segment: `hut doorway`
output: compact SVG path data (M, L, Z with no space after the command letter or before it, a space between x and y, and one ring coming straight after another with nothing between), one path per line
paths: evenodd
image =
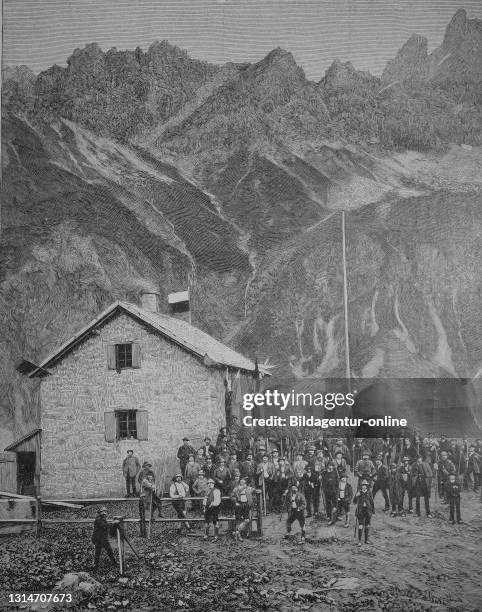
M36 453L32 451L24 452L19 451L17 454L17 493L23 495L35 495L35 477L36 457Z

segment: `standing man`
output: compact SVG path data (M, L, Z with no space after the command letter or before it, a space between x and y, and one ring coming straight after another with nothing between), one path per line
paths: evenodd
M273 509L277 512L282 512L282 493L288 489L290 482L294 475L290 465L286 463L284 459L280 458L278 461L278 466L275 466L273 477ZM305 501L305 508L306 506L306 499Z
M424 497L425 510L427 518L432 518L430 511L429 500L432 482L432 471L428 463L424 462L420 455L412 466L411 471L411 479L413 495L416 497L416 512L417 516L421 516L420 501L420 497Z
M403 513L403 490L396 463L392 462L390 466L388 478L389 496L391 507L391 511L390 516L393 517Z
M301 480L302 486L301 492L305 495L307 506L307 512L306 517L308 518L312 516L312 508L314 504L314 495L315 487L320 487L319 480L319 476L315 473L313 473L311 465L306 465L305 472ZM318 492L318 505L319 503L319 490ZM314 511L316 516L317 511L316 508Z
M123 462L122 468L124 477L126 482L126 497L137 497L136 484L136 477L141 469L141 465L138 458L134 454L133 450L128 450L127 455Z
M468 451L466 474L467 482L469 485L472 475L473 481L473 487L474 493L478 491L480 482L481 468L482 458L476 452L475 446L471 445Z
M206 478L214 478L214 473L216 469L216 466L215 466L211 457L208 457L205 464L204 469L205 474Z
M408 456L404 456L402 463L398 469L399 478L401 487L401 509L403 514L403 504L406 491L408 500L408 513L413 515L413 502L411 482L411 469Z
M356 493L353 501L356 505L355 515L358 522L358 546L361 546L362 533L364 532L364 541L366 545L368 542L369 529L371 522L371 518L375 511L373 499L366 481L362 481L360 485L360 490Z
M231 498L235 507L235 518L239 523L234 534L235 538L239 541L242 541L242 532L249 529L251 515L251 511L254 501L252 488L248 486L245 478L241 478L238 485L232 490Z
M141 483L140 492L139 503L140 533L141 537L146 537L146 521L145 523L146 511L150 517L151 515L151 503L152 505L152 514L156 508L160 517L161 515L161 501L156 494L155 480L153 471L149 471L145 475Z
M169 493L172 500L172 504L176 512L179 519L186 519L187 514L186 507L186 503L184 498L189 496L189 486L182 479L182 474L178 473L173 478ZM179 530L181 533L183 524L189 532L193 531L188 521L183 521Z
M111 529L107 520L107 508L103 506L98 509L98 514L94 522L94 528L92 536L92 542L95 546L94 572L98 571L100 556L102 549L105 550L111 562L113 567L117 567L117 563L114 556L112 548L109 541L109 535L113 534L119 521L114 521Z
M338 484L338 474L334 467L333 463L330 461L327 465L327 470L322 475L322 485L326 509L327 519L332 522L332 517L337 504Z
M301 529L301 543L305 543L305 518L306 500L303 494L299 492L296 484L292 484L290 492L288 489L285 493L287 499L288 509L288 516L286 525L287 531L287 535L291 533L292 525L295 521L298 521Z
M448 452L444 450L440 455L440 461L438 465L439 489L439 493L443 503L447 504L448 502L447 498L445 494L445 490L449 480L449 475L452 473L456 474L456 471L454 463L448 459Z
M253 455L251 452L247 452L245 461L241 462L240 470L241 474L247 481L248 485L254 486L256 477L257 469L257 464L253 459Z
M453 472L449 474L448 480L445 487L445 491L447 499L448 499L450 515L449 520L450 524L455 524L454 515L454 511L458 525L462 522L461 517L460 505L461 493L461 488L460 484L456 481L456 474Z
M214 457L216 453L216 448L211 444L211 440L207 435L204 439L204 443L202 447L200 448L204 451L203 453L206 460L209 455L212 459Z
M376 473L374 477L374 482L372 494L374 499L378 491L381 491L384 499L385 504L384 511L387 512L390 508L390 504L388 492L388 468L383 464L382 459L383 456L381 452L377 457L375 461Z
M365 480L370 487L372 483L372 480L376 472L375 467L373 463L370 459L370 453L368 449L364 449L362 452L362 459L358 460L355 466L355 474L358 478L358 490L362 481Z
M305 468L307 465L307 461L304 460L302 454L298 453L295 458L295 460L293 463L293 467L294 477L298 485L300 492L304 493L304 486L303 477L305 472Z
M348 467L347 461L344 457L342 452L339 448L334 454L334 465L339 477L341 477L341 475L347 471Z
M340 478L338 486L337 503L332 519L327 525L335 524L337 520L343 511L345 514L345 522L343 526L345 528L349 528L349 515L350 505L353 495L353 491L351 486L348 482L346 472L340 476Z
M179 448L177 453L177 457L180 463L180 470L182 474L183 474L190 455L195 456L196 452L194 448L189 444L189 438L185 437L183 439L183 444Z
M218 520L221 501L221 493L219 489L215 487L215 481L211 478L207 480L208 491L203 503L204 507L205 525L205 534L203 538L206 541L209 535L209 526L212 522L214 531L214 542L218 542L219 529Z
M155 474L152 470L152 464L148 461L144 461L142 465L142 467L137 476L137 480L139 487L140 491L142 488L142 483L146 476L151 473L153 475Z
M274 495L274 476L275 468L272 462L269 461L269 457L266 454L262 456L262 462L258 465L257 470L258 487L263 490L265 499L267 498L266 505L267 511L271 511L273 509Z

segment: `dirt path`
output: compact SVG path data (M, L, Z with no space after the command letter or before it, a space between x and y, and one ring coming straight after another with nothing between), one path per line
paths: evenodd
M82 606L73 609L156 611L194 610L214 612L249 610L263 610L281 612L302 610L344 612L360 611L413 612L471 611L482 610L482 597L480 555L482 540L482 506L479 495L469 491L463 495L462 511L463 525L453 526L448 523L448 508L432 500L434 519L419 518L412 515L402 518L391 518L384 513L382 496L377 497L370 544L359 547L354 543L353 518L349 529L327 527L326 522L308 520L306 544L299 544L299 531L296 527L290 540L285 538L285 522L276 515L266 516L263 538L251 538L237 544L224 530L218 542L203 542L200 526L191 537L177 535L174 524L163 528L156 524L150 541L139 538L136 527L130 525L128 531L131 542L142 556L140 561L127 549L127 576L122 580L104 564L98 577L107 590ZM91 527L67 527L63 525L46 528L40 541L28 534L3 539L0 543L0 590L47 590L67 571L89 570L92 564Z

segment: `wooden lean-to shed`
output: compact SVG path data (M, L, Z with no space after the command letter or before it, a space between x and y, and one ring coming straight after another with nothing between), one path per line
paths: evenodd
M152 463L158 483L167 482L178 467L176 452L184 436L188 436L195 447L201 446L204 436L208 435L215 440L220 427L225 426L227 398L236 397L234 410L241 416L240 389L246 392L253 391L260 373L255 363L184 320L156 312L158 302L150 293L140 306L125 302L115 302L37 366L28 366L27 376L40 378L41 435L36 436L41 449L40 492L43 497L56 498L124 495L125 489L121 466L128 450L132 449L141 462L148 460ZM232 393L234 383L238 393Z
M0 460L2 491L6 491L29 496L38 494L40 483L41 457L41 429L37 428L27 433L5 448L5 452L1 454L9 460L2 464Z

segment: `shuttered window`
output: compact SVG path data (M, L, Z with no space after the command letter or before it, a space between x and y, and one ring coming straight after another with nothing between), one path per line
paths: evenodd
M107 346L107 363L108 369L116 370L119 372L124 369L137 368L141 368L141 357L140 344L133 342L127 342L125 343L113 344Z
M120 440L127 440L131 439L144 440L148 440L148 411L142 410L124 410L126 411L104 412L105 432L105 438L107 442L114 442Z

